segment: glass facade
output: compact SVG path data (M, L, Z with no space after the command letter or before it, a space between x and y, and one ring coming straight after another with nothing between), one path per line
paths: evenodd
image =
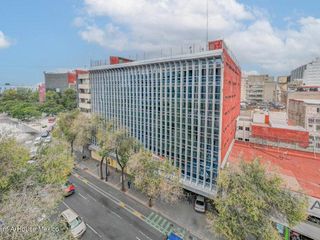
M187 58L176 60L169 59L145 63L139 62L122 65L110 65L90 70L90 78L92 98L92 112L97 113L108 119L114 121L115 127L124 127L148 149L156 155L172 159L174 165L180 169L181 177L184 181L205 189L213 189L218 172L220 108L220 101L221 89L220 89L222 66L220 55L216 56L212 53L198 58Z

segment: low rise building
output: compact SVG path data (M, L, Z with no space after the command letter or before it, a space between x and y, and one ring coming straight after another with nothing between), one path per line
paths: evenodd
M310 134L308 130L302 126L296 125L288 125L287 112L267 112L260 110L256 110L252 111L242 112L238 118L237 123L236 140L241 141L249 142L266 145L300 150L307 151L311 152L318 151L318 149L314 149L313 144L310 144L309 139Z

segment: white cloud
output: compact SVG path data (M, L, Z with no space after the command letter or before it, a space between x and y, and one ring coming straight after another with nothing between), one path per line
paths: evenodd
M6 37L2 31L0 31L0 49L2 48L6 48L10 46L11 44L7 37Z
M84 0L86 14L75 19L74 24L79 28L80 36L86 41L98 44L105 48L126 51L134 50L150 52L157 51L161 48L179 47L183 44L194 42L204 41L206 34L206 1L192 0L109 0ZM235 0L209 0L209 39L224 38L237 57L241 65L253 66L267 73L285 72L310 60L316 56L320 56L320 19L309 17L299 19L285 29L279 29L271 25L266 12L262 9L246 6Z

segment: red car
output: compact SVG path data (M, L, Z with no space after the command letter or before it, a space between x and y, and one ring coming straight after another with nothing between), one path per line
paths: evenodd
M66 197L72 195L75 191L75 187L71 182L67 181L66 184L63 185L63 188L64 194L62 194Z

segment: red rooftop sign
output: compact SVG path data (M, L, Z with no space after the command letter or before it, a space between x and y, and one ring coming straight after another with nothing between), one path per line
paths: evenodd
M209 42L209 50L213 50L222 49L223 47L223 40L217 40Z

